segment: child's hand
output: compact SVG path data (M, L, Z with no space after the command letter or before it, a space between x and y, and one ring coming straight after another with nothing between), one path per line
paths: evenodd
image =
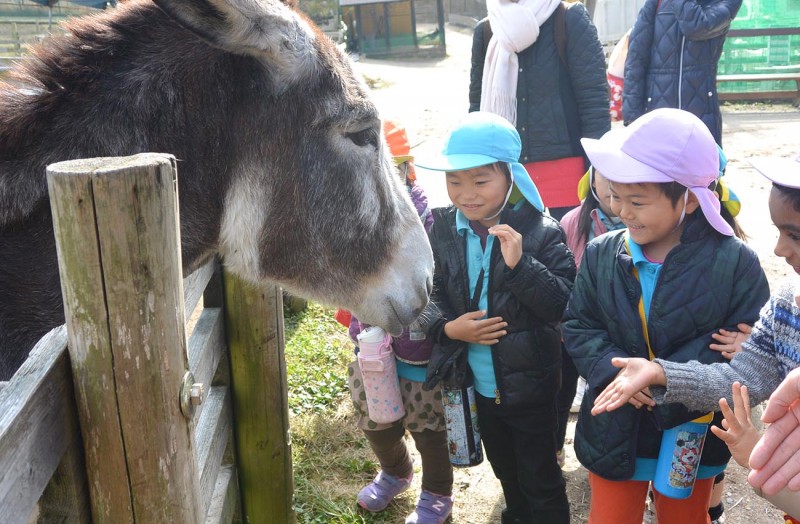
M486 319L482 318L486 315L486 311L475 311L466 313L456 319L445 324L444 330L446 335L451 339L486 345L492 345L499 342L499 338L503 336L507 333L504 329L507 325L500 316Z
M591 413L595 415L605 412L614 410L622 406L626 403L630 403L638 409L644 406L654 407L655 403L649 393L648 386L656 384L664 385L666 381L663 369L660 365L643 358L612 358L612 365L622 369L614 379L595 400Z
M498 224L488 229L489 233L497 237L500 242L500 247L506 266L510 269L514 269L522 256L522 235L506 224Z
M736 326L739 331L729 331L724 329L720 329L719 333L712 334L712 338L719 342L719 344L710 344L710 349L721 352L723 357L730 360L737 352L741 351L743 342L749 338L752 328L749 324L740 323Z
M725 398L720 399L719 405L724 416L722 423L723 428L712 425L710 429L715 435L726 443L734 459L739 465L749 468L749 459L752 451L761 436L751 422L749 396L746 386L741 386L739 382L734 382L732 386L732 397L734 404L733 412Z

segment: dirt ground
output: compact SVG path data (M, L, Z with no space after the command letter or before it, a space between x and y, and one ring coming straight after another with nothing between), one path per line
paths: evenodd
M384 116L398 119L408 127L417 156L428 148L436 149L439 140L468 109L467 94L470 62L471 30L448 25L447 35L447 58L435 60L359 60L356 66L373 88L374 97ZM751 156L768 155L790 156L799 153L800 111L789 105L754 104L724 107L724 145L729 157L728 182L739 196L743 206L739 219L750 238L749 242L757 251L773 285L788 274L788 266L772 252L777 234L770 220L767 207L768 182L755 172L745 160ZM488 464L485 460L479 467L456 470L455 485L456 502L453 517L455 523L477 524L497 522L504 505L501 489ZM753 493L746 481L746 471L732 462L727 474L724 496L728 524L782 523L781 513ZM575 459L572 447L575 419L573 414L568 433L565 473L574 524L587 522L589 493L586 471ZM441 175L418 169L419 182L424 186L433 205L448 205Z

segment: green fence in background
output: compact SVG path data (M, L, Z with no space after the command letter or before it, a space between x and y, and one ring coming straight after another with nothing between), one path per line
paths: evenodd
M732 32L727 38L718 67L718 74L756 74L780 72L800 72L800 35L781 34L766 36L742 36L736 34L736 30L765 29L793 29L800 28L800 0L744 0L741 8L731 27ZM765 92L795 89L795 83L791 81L773 82L728 82L719 87L719 92Z

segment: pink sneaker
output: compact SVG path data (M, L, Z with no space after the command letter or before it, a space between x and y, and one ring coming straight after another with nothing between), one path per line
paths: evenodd
M454 500L453 496L438 495L425 490L423 490L420 495L415 511L406 519L405 524L442 524L449 519L451 513Z
M406 478L399 478L385 473L381 470L371 483L364 487L359 493L357 497L357 503L364 509L371 512L378 512L384 510L392 499L409 488L413 477L413 473Z

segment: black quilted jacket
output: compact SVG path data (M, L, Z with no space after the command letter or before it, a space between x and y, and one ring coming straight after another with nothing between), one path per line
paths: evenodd
M565 242L565 236L557 221L540 213L526 202L519 210L505 209L500 218L523 236L523 258L511 271L503 261L498 242L493 243L488 289L488 317L501 316L508 323L507 334L491 349L500 401L510 407L552 406L559 386L561 361L560 336L557 326L571 290L576 271L573 257ZM430 233L435 265L433 291L430 304L421 318L425 318L425 328L434 343L433 353L428 368L427 388L443 380L446 384L460 386L467 378L466 343L450 339L444 333L444 324L471 310L466 265L466 239L458 234L455 223L456 208L452 207L434 209L434 225Z
M717 66L730 25L742 4L742 0L647 0L640 11L630 37L628 53L625 66L623 98L623 115L626 125L646 112L661 107L680 108L693 113L704 121L717 142L721 145L722 123L716 84Z
M657 458L662 430L696 418L703 413L689 411L680 404L659 405L653 412L638 410L628 404L612 412L591 416L590 409L596 397L619 372L610 364L613 357L648 357L637 306L642 289L632 273L633 263L624 246L625 230L602 235L588 244L562 326L565 345L579 372L589 383L579 416L574 445L578 459L589 470L607 479L624 480L633 476L636 457ZM711 228L703 218L689 218L679 245L669 253L662 267L652 299L648 321L648 329L653 350L659 358L680 362L695 360L705 363L725 361L720 353L710 350L711 335L720 328L735 329L737 323L744 322L753 325L769 296L768 283L755 253L738 239L721 235ZM730 456L726 445L709 431L700 463L707 465L724 465ZM718 424L722 417L717 412L714 423Z
M568 68L559 59L554 37L555 14L540 26L540 34L535 43L518 54L520 70L517 91L517 127L522 143L521 163L558 159L573 156L585 156L579 141L582 137L599 138L610 129L609 98L604 54L595 29L583 4L575 3L566 11L564 19L566 39L565 58ZM469 94L470 111L480 110L482 83L486 46L483 25L488 22L485 18L476 26L473 37Z

